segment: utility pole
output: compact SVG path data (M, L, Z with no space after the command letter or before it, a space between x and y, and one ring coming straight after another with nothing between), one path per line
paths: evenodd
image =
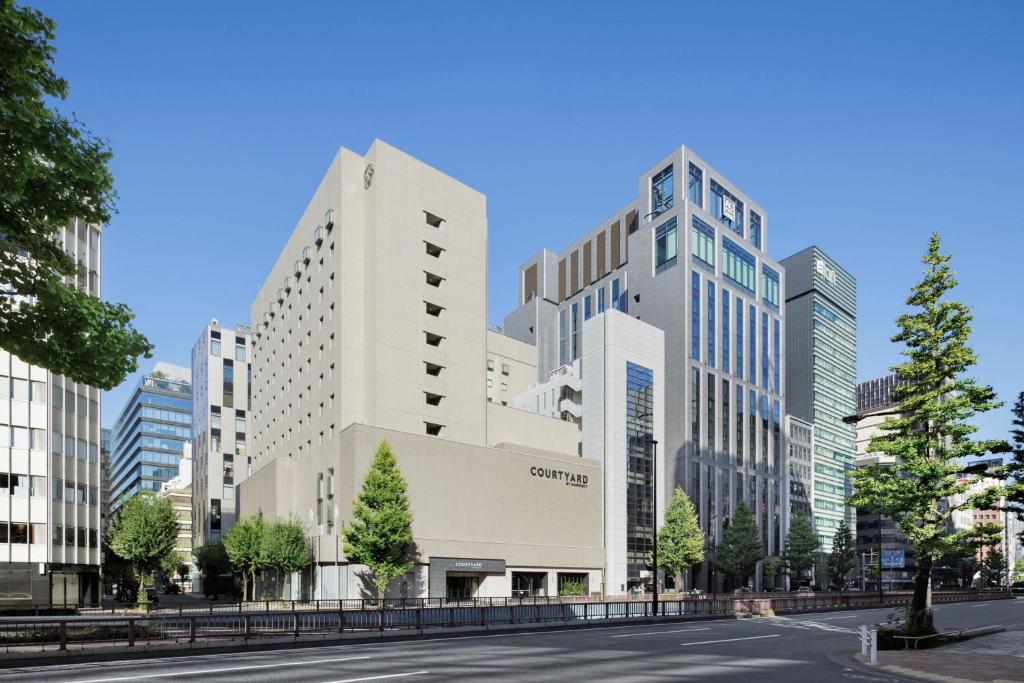
M659 604L658 603L658 565L657 542L657 495L658 491L657 476L657 449L658 441L653 439L649 439L652 446L652 505L653 509L652 516L652 572L653 576L652 597L652 606L654 616L658 615Z

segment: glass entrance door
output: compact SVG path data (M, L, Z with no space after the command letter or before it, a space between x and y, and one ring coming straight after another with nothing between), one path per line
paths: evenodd
M449 600L468 600L474 598L477 590L478 580L476 576L456 576L448 575L446 579L446 595Z

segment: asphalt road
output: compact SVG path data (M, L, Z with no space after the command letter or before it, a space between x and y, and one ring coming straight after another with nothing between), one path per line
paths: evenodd
M828 655L845 655L858 649L857 626L885 622L891 608L765 618L523 632L512 634L487 634L270 651L49 666L0 670L0 683L13 681L93 683L142 680L244 682L354 683L358 681L409 681L413 683L456 680L519 681L775 681L819 683L826 681L900 681L891 675L876 675L835 663ZM1024 600L939 605L935 617L940 628L971 628L997 624L1024 631Z

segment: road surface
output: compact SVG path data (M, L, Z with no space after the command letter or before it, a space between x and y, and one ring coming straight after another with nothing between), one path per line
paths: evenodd
M80 664L58 663L52 666L0 670L0 683L17 681L87 683L115 681L187 681L305 683L352 683L367 681L422 683L453 680L520 681L776 681L818 683L825 681L903 681L889 674L874 674L835 663L828 655L845 655L858 649L857 626L885 622L892 608L766 618L565 629L501 634L464 635L344 645ZM1013 630L1024 630L1024 599L939 605L935 617L940 628L970 628L998 624Z

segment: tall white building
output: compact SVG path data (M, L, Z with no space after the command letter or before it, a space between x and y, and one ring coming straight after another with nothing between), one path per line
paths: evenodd
M100 529L100 390L30 365L0 349L0 607L39 604L95 604L99 601ZM66 281L95 296L100 296L100 228L77 220L61 233L63 248L82 266L81 274Z
M193 472L191 476L193 503L193 545L197 547L220 541L234 523L237 516L236 488L252 471L253 459L249 445L250 385L251 378L250 351L251 333L248 327L238 326L233 329L222 327L215 318L204 329L193 346L191 367L192 395Z

